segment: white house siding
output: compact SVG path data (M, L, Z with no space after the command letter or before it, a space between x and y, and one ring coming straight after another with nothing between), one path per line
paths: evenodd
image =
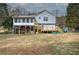
M55 29L55 25L43 25L42 31L54 31Z
M33 34L34 30L34 22L35 18L34 20L33 17L14 17L13 20L13 32L16 33L20 33L18 34L23 33L31 32L30 33L32 32ZM17 18L17 22L15 22L16 18ZM29 22L26 21L29 20ZM24 19L26 20L23 20ZM33 20L33 21L32 22L32 20Z
M44 11L34 16L18 16L13 18L13 27L16 26L34 26L35 24L34 22L36 19L37 23L41 24L43 32L44 31L51 31L55 30L56 19L55 15L52 14L46 11ZM44 21L44 17L48 17L48 21ZM17 22L15 22L15 18L19 19L18 20ZM25 18L25 22L22 22L23 18ZM31 18L34 18L32 19L33 21L31 24ZM27 20L29 17L29 22L27 22ZM20 22L18 21L20 20ZM39 19L39 17L40 17L40 18Z
M34 25L34 18L32 23L31 24L31 19L29 19L29 23L27 23L27 18L25 18L25 22L22 22L22 20L24 19L20 18L21 19L17 18L18 19L17 22L15 22L15 18L13 18L13 24L14 26L18 26L25 25L23 26L28 25ZM19 21L20 19L20 23Z
M49 24L55 24L56 22L56 17L53 15L48 13L48 12L45 11L41 13L36 16L36 20L38 23ZM43 21L44 16L45 17L48 17L48 21ZM40 16L40 20L39 18Z
M34 25L34 23L15 23L12 25L17 25L15 26L20 25L25 25L23 26L28 25Z
M56 18L55 16L51 14L46 11L45 11L41 13L36 16L36 20L40 25L41 23L43 27L42 30L45 31L51 31L55 30ZM48 17L48 21L44 21L44 19L43 21L44 17ZM39 18L40 16L40 20Z

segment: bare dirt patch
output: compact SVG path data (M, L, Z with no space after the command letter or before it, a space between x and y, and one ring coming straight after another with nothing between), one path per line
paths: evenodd
M66 33L62 34L55 35L51 34L40 34L34 35L36 34L32 35L15 35L13 34L9 35L11 34L3 35L0 34L0 40L1 38L0 43L0 54L19 54L30 55L35 54L33 55L37 54L35 55L50 54L48 55L53 54L79 54L75 52L74 53L75 49L78 53L79 49L79 47L77 50L77 47L73 50L72 51L72 47L75 48L72 46L75 46L70 43L74 42L79 42L79 38L77 37L79 37L79 33ZM76 46L78 46L79 44L79 43L77 43Z

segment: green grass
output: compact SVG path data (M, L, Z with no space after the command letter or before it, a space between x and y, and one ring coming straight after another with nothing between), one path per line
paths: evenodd
M79 42L77 45L77 42L75 47L75 43L64 43L63 46L59 45L51 45L48 47L52 49L52 54L59 55L79 55Z

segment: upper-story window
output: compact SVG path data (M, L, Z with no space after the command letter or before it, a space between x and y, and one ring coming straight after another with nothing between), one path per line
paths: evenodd
M31 19L31 23L33 23L33 19Z
M19 22L18 21L16 17L15 19L15 23Z
M27 23L29 23L29 18L27 18Z
M20 17L18 20L18 23L22 22L21 21Z
M43 21L48 21L48 17L44 17Z
M24 19L23 17L22 22L25 23L25 18Z

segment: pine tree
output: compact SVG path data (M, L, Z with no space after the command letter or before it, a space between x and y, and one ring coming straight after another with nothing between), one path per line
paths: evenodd
M69 3L67 9L67 18L66 23L68 27L73 28L77 28L75 27L79 26L79 3Z
M6 20L6 16L7 18L9 14L8 13L7 4L5 3L0 3L0 26L2 26L2 23Z

